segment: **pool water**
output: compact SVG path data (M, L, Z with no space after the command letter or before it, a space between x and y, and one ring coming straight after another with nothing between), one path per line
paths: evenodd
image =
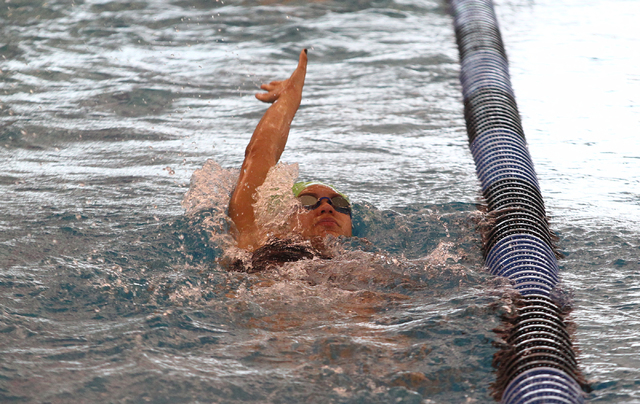
M5 164L1 174L0 249L0 402L245 403L491 403L492 357L501 315L509 308L510 286L484 272L478 224L482 222L480 193L463 120L457 48L446 2L425 0L271 1L78 1L10 0L0 6L0 153ZM640 268L640 141L636 134L640 88L638 38L632 28L640 16L640 4L629 0L548 1L503 0L495 2L524 126L552 226L560 238L562 294L573 307L575 341L584 373L592 383L591 402L628 403L640 401ZM261 83L289 76L303 47L309 48L309 64L303 98L282 160L287 174L330 182L348 194L354 204L355 239L330 241L336 259L294 262L262 275L226 271L228 260L239 255L228 234L224 210L247 143L266 106L253 98Z

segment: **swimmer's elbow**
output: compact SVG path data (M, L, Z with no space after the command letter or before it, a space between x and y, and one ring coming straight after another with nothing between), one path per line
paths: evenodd
M258 168L266 167L267 170L276 164L279 154L273 145L265 144L262 145L258 144L250 144L245 151L245 168L252 171Z

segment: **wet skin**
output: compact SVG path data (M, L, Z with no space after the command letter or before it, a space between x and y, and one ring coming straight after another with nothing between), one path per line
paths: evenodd
M229 208L229 215L236 227L235 236L239 247L251 251L260 247L263 242L264 230L257 225L253 208L257 188L263 184L270 169L276 165L285 148L288 138L291 123L300 105L306 72L307 62L307 49L300 52L298 65L292 74L288 79L261 85L261 89L268 92L256 94L256 98L264 102L272 104L267 110L258 124L245 151L245 158L242 165L237 185L231 197Z
M245 156L236 187L231 197L228 212L235 225L234 235L240 248L253 252L266 241L265 232L256 222L254 208L257 190L264 182L270 169L277 164L287 142L291 123L301 103L307 64L307 49L300 52L298 65L290 77L282 81L276 81L260 86L266 93L256 93L256 98L264 102L272 104L267 110L258 124L245 151ZM313 210L301 209L292 220L290 231L306 238L324 237L328 235L339 236L351 236L351 219L349 215L338 212L324 199L321 205ZM306 188L301 194L313 195L318 198L339 196L332 188L320 185L314 185Z
M301 209L294 218L292 231L301 235L305 238L332 236L352 236L352 223L350 215L336 211L327 199L323 199L319 207L313 210ZM304 189L299 196L308 195L312 195L319 199L324 197L331 198L340 195L332 189L328 187L320 185L313 185Z

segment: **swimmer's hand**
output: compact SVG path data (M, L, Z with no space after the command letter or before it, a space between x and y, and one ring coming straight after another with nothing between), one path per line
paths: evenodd
M274 81L268 84L262 84L260 88L267 91L267 93L258 93L255 95L258 100L269 103L272 103L279 99L282 94L289 93L296 98L301 99L302 91L306 74L307 62L307 49L303 49L300 54L298 66L289 79L281 81Z

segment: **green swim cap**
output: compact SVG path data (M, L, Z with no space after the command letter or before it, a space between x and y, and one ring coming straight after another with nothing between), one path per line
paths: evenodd
M315 185L320 185L331 188L333 190L349 202L350 202L349 198L344 194L336 189L334 186L317 181L309 181L307 182L299 182L295 183L292 187L293 194L298 197L303 190L310 186Z

